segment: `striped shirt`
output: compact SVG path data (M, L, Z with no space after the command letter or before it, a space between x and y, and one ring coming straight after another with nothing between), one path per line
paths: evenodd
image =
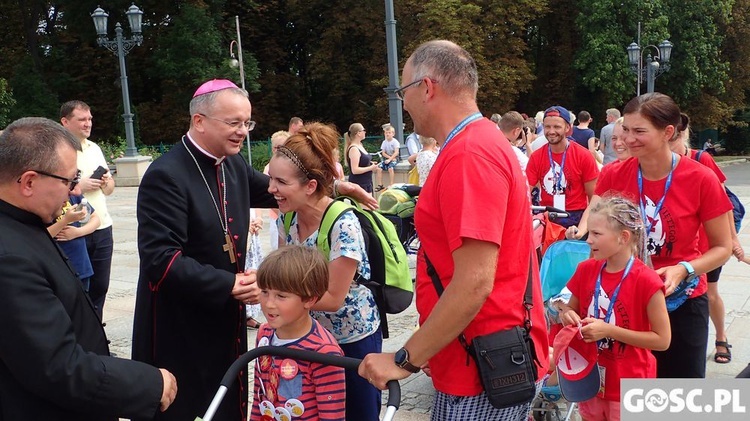
M291 364L296 366L296 374L292 375L295 370L289 368L290 361L279 357L263 356L256 361L255 368L254 391L251 420L262 420L263 413L261 408L264 402L276 408L284 408L294 417L294 421L313 420L345 420L345 377L343 368L296 360ZM291 348L341 356L343 353L331 333L324 329L315 319L309 333L298 339L282 345ZM266 344L275 344L274 329L265 323L258 329L256 347L263 337ZM302 406L295 404L294 400L301 402ZM274 415L270 414L272 420Z

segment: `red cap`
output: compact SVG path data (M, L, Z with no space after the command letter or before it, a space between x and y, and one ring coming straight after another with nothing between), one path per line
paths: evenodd
M557 368L558 378L561 391L566 400L573 402L579 402L591 399L597 395L600 388L600 378L597 360L598 356L598 350L596 342L585 343L580 333L580 328L574 325L570 325L563 328L556 336L553 343L553 361Z

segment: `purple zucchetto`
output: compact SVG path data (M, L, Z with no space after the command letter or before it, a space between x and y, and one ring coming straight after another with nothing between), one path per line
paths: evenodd
M194 93L193 98L197 97L197 96L221 90L234 88L238 89L238 86L234 83L228 80L224 79L213 79L202 84Z

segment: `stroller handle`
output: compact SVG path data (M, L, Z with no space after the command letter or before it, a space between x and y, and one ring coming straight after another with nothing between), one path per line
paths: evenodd
M261 356L269 355L313 362L326 365L330 365L352 370L357 370L362 360L354 358L327 354L323 354L307 350L291 349L286 347L274 346L264 346L250 350L242 355L229 367L221 381L219 391L203 419L207 421L211 419L223 396L222 390L226 391L234 382L239 372L251 361ZM401 391L399 381L392 380L387 383L389 394L387 406L392 407L391 414L397 410L400 404L401 396Z
M550 206L531 206L531 210L534 212L549 212L549 219L564 218L570 216L568 213L560 209Z

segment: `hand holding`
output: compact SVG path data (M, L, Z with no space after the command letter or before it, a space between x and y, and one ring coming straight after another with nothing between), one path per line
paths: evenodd
M61 241L69 241L81 237L80 233L81 229L77 227L71 226L65 226L55 237L56 240Z
M564 308L560 313L560 320L564 326L573 325L577 325L581 322L581 318L575 310L568 308Z
M579 233L579 229L575 226L571 226L566 229L565 234L566 239L577 240L581 238L581 236L577 234Z
M249 270L240 274L236 274L235 283L232 292L232 296L237 300L247 304L257 304L259 301L260 289L256 282L256 270Z
M683 280L688 276L687 269L683 265L677 264L678 265L662 267L655 272L664 280L665 290L665 296L671 295L682 280Z
M349 182L339 182L337 190L340 195L350 196L362 204L362 206L368 209L374 210L378 208L378 202L371 194L367 192L359 185Z
M80 187L83 192L87 192L94 191L101 188L104 183L102 180L97 179L93 179L89 177L81 178L79 183Z
M367 380L375 387L381 390L387 389L386 383L390 380L400 380L406 378L412 373L397 366L394 361L394 353L372 353L365 356L362 362L359 366L358 371L359 375Z
M162 375L163 381L163 391L162 396L160 400L160 411L163 412L167 410L170 405L174 402L177 392L177 384L176 379L172 373L163 368L159 369Z
M87 216L88 212L87 207L83 206L81 210L76 210L76 206L71 206L65 213L62 217L66 225L83 220Z
M263 219L261 218L257 218L252 221L251 221L249 230L251 234L255 235L256 234L263 228Z
M581 321L583 325L581 332L585 342L594 342L607 337L611 336L609 330L611 325L598 318L588 317Z

